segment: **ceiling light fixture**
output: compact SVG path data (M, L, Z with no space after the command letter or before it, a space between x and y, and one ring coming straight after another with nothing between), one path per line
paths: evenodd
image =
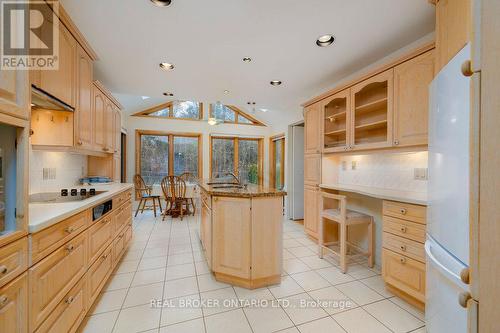
M325 47L331 45L335 40L334 36L332 35L327 34L321 36L316 40L316 44L320 47Z
M256 105L256 103L254 102L250 102L250 101L246 103L249 105Z
M274 80L270 81L270 84L274 86L278 86L282 84L282 81L278 80Z
M169 97L175 96L174 95L174 94L170 92L164 92L163 95Z
M262 108L259 110L263 112L268 112L268 109Z
M229 94L229 90L224 90L224 94Z
M216 118L212 117L208 118L208 124L212 126L217 125L218 122Z
M165 70L172 70L174 69L174 65L166 62L164 62L159 64L160 68L164 69Z
M148 96L141 96L142 100L145 100L151 98Z
M245 57L242 59L243 61L248 63L252 61L253 60L249 57Z
M155 5L159 7L165 7L170 5L171 4L171 0L151 0L151 2Z

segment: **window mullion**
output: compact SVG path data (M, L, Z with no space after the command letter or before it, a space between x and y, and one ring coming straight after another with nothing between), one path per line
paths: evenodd
M239 140L238 138L234 138L234 173L238 178L239 176Z
M172 135L168 135L169 141L169 151L168 155L169 165L169 169L168 171L169 175L173 175L174 167L174 136Z

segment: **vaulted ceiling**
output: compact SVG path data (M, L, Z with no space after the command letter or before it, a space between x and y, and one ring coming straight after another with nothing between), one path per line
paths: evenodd
M174 93L174 99L202 101L206 103L218 101L234 105L252 112L247 106L247 101L256 101L255 116L271 124L288 123L300 117L302 102L324 91L340 79L434 31L434 8L425 0L311 0L304 1L288 0L173 0L170 6L162 8L154 6L150 0L61 0L62 4L99 55L95 74L124 104L129 113L169 99L162 96L165 91ZM337 40L333 45L323 48L316 46L315 41L321 34L333 34ZM173 71L162 71L158 65L161 61L175 64ZM270 80L282 80L282 86L270 86ZM252 57L251 63L242 62L243 57ZM145 100L141 96L152 97ZM261 108L270 110L264 113Z

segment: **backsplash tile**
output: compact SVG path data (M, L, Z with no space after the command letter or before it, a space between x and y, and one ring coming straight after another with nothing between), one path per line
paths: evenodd
M347 156L341 157L338 169L338 182L341 184L367 186L386 189L402 190L416 192L427 192L427 180L418 180L414 179L414 168L428 168L428 152L424 152L400 153L391 153ZM351 170L352 161L356 161L356 166L355 170ZM346 170L343 170L342 165L345 161Z
M30 151L30 186L29 193L49 192L58 191L62 188L74 185L78 185L78 180L87 174L87 156L60 152ZM55 175L55 179L43 179L43 168L48 169L56 169Z

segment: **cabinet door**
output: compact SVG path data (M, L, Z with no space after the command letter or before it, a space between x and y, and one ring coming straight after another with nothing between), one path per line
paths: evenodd
M317 187L312 187L306 186L304 189L304 224L305 232L309 235L315 238L318 238L319 225L318 202L319 202L318 197L319 193Z
M89 264L93 263L102 252L108 245L112 241L114 234L114 227L112 222L114 221L114 212L106 216L93 224L88 230L89 248L88 252L89 258Z
M111 153L114 153L115 129L115 116L114 107L112 103L109 99L106 99L105 112L105 122L104 126L105 146L104 151Z
M371 78L361 82L351 88L351 99L352 103L351 116L351 131L352 135L350 149L372 149L392 146L392 127L393 116L392 112L393 106L393 69L390 69Z
M99 293L102 289L107 280L112 273L113 265L112 246L110 245L95 262L89 269L87 274L88 292L88 304L92 304L99 295Z
M309 155L304 155L304 184L309 185L316 186L320 184L321 180L321 163L322 159L320 154L313 154Z
M114 132L113 143L114 151L115 155L119 156L121 153L121 111L116 107L114 107Z
M113 180L118 183L121 182L121 159L120 155L116 155L116 153L113 158Z
M321 135L320 130L320 118L322 113L321 110L321 101L314 104L305 108L304 111L305 128L304 139L305 148L304 151L306 154L311 153L320 153L320 149L321 145L320 140Z
M251 204L249 198L214 197L214 203L212 208L213 218L212 230L213 232L213 270L217 273L221 273L245 279L250 279L251 251L250 240L251 234Z
M106 143L105 132L105 119L106 103L106 99L103 93L95 85L93 88L93 118L94 134L94 138L93 142L94 150L102 152L104 148Z
M28 332L28 283L27 274L25 273L2 288L0 290L0 332L24 333Z
M322 125L322 152L331 152L346 151L350 144L350 124L351 118L350 90L346 89L325 100L322 106L322 113L320 121Z
M20 70L8 70L10 71L0 70L0 113L3 113L14 116L19 118L28 119L29 112L28 101L29 99L28 94L30 93L29 84L28 71Z
M396 67L394 71L394 146L400 146L423 145L427 144L428 132L428 112L429 86L434 76L434 66L435 52L432 50Z
M92 113L92 102L93 68L93 62L84 50L78 44L77 53L77 105L75 113L75 141L78 147L85 149L92 149L93 128Z
M76 97L76 54L77 44L76 40L61 22L59 25L59 70L40 70L40 79L39 88L45 91L67 104L71 106L75 107Z
M471 0L439 0L436 4L436 68L435 72L438 73L471 39Z

